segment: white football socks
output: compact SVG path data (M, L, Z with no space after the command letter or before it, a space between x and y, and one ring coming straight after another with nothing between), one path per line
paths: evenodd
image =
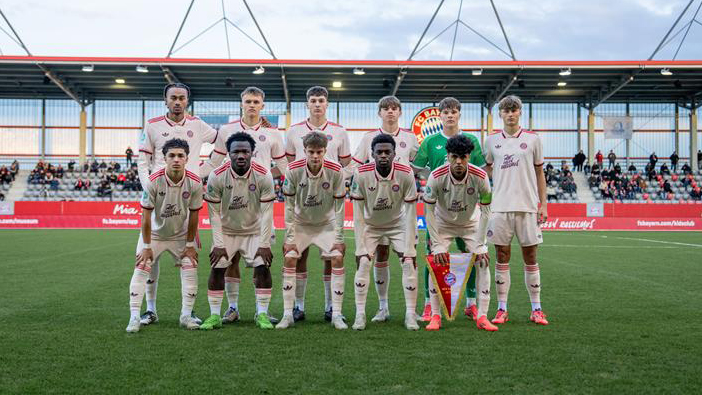
M377 262L373 265L373 269L375 282L375 288L378 296L380 309L388 309L388 294L390 275L389 264L387 260L383 262Z
M337 268L332 267L331 281L332 301L332 318L342 313L342 308L344 295L345 275L345 270L343 267Z
M288 315L292 316L292 313L294 305L295 295L296 281L296 277L295 268L291 268L283 266L283 272L282 287L284 310L284 315Z
M198 285L197 270L188 257L181 259L181 268L180 272L181 276L181 281L182 303L181 316L189 316L191 315L198 291Z
M130 284L130 318L140 318L140 312L145 290L146 282L149 275L150 268L140 264L134 271Z
M406 309L406 314L415 314L416 312L417 286L418 287L417 271L415 266L411 259L404 259L402 263L402 281L405 299Z
M159 263L155 262L151 267L151 271L148 279L146 283L145 292L145 296L147 304L147 310L156 313L156 303L158 283L159 273Z
M307 272L296 272L296 280L295 301L295 305L299 310L304 311L305 309L305 297L307 281Z
M429 284L430 301L432 313L432 316L437 315L441 316L441 305L439 291L435 286L434 282L432 280Z
M370 280L370 262L367 256L360 257L359 266L354 278L356 313L365 313L366 302L367 298L368 288Z
M508 295L511 283L509 263L496 263L495 270L495 279L498 303L498 309L506 311L507 309L507 305Z
M476 270L476 289L479 303L478 304L478 312L477 314L478 318L487 315L490 302L490 289L491 285L490 280L490 269L488 264L481 268L479 263L475 263L474 270Z
M229 307L238 310L238 300L240 284L240 278L230 277L225 277L225 291L229 303Z
M267 314L271 298L271 294L272 292L271 288L255 288L255 295L257 310L257 314L263 313Z
M223 300L224 294L224 290L208 290L208 301L210 308L210 315L221 315L221 308Z
M526 287L529 294L530 299L532 306L532 310L541 310L540 295L541 286L540 279L540 269L538 263L532 265L524 265L524 278Z
M325 311L328 311L332 306L332 290L331 282L332 276L330 275L323 275L323 280L325 296Z

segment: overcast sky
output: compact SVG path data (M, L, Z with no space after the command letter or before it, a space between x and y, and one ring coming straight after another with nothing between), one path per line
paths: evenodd
M494 0L517 58L524 60L606 60L647 59L689 0ZM248 0L277 57L283 59L407 59L440 0L308 0L304 1ZM191 0L125 0L108 2L103 0L75 0L64 2L41 0L2 0L0 6L33 54L60 56L138 56L165 57ZM460 17L464 22L506 50L506 45L488 0L464 0ZM453 60L508 60L506 56L463 26L459 26ZM175 53L174 57L228 58L223 22ZM176 47L187 42L222 17L222 3L218 0L196 0ZM266 58L267 54L228 24L231 58ZM224 1L227 17L251 36L262 42L242 2L237 0ZM453 26L417 55L415 59L448 60L454 32ZM702 59L702 24L693 23L676 59ZM446 0L424 41L428 41L457 19L460 0ZM23 51L0 30L0 51L6 55L24 55ZM657 55L655 59L671 59L685 31L680 34ZM676 30L688 23L702 1L695 0ZM0 27L9 32L3 20ZM702 21L702 11L696 20Z

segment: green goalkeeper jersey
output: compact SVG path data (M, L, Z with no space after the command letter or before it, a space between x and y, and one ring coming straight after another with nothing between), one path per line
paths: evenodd
M447 158L446 145L448 138L442 133L436 133L425 138L422 142L413 162L414 166L420 168L428 167L430 172L446 163ZM486 163L482 153L480 143L477 138L466 132L462 133L473 142L474 148L470 156L470 163L481 168Z

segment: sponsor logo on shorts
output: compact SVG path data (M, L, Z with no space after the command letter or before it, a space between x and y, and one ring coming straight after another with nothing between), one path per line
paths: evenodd
M521 143L520 146L521 149L525 150L527 148L527 144L525 143Z
M452 273L448 272L444 277L444 282L449 286L453 286L456 282L456 276Z
M187 133L186 133L189 138L191 138L195 135L194 134L192 130L188 130Z
M190 196L191 195L190 192L186 191L185 190L182 194L183 199L188 199Z
M254 184L250 184L248 187L249 191L253 192L256 191L256 185Z

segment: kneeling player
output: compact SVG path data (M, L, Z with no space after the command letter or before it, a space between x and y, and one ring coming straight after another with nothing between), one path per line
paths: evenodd
M490 299L490 278L488 250L486 244L487 225L490 213L491 193L489 181L485 171L469 163L471 151L475 148L470 139L463 135L457 135L448 139L446 146L448 164L440 167L433 171L428 179L424 196L426 220L431 242L431 249L436 263L449 264L449 248L453 238L462 238L469 252L475 254L479 301L477 323L478 328L496 332L497 328L486 317ZM430 286L432 318L425 330L438 330L441 326L441 315L438 291L433 283ZM479 202L480 212L476 211L476 206Z
M324 159L327 145L327 136L317 132L311 132L303 137L303 144L306 157L288 164L282 191L286 196L285 210L286 236L283 248L284 252L283 285L284 314L276 328L284 329L294 325L293 311L296 285L296 266L302 252L314 243L321 251L323 259L331 259L332 325L337 329L348 329L341 312L343 300L345 276L343 262L345 248L343 237L344 199L346 194L341 165L335 162Z
M367 322L365 311L372 256L383 239L387 239L402 261L402 279L406 304L405 325L408 330L418 330L416 313L417 279L415 243L416 225L416 204L417 196L413 173L410 167L394 161L396 143L391 135L381 134L372 139L371 148L374 162L362 165L355 171L353 184L351 190L351 197L354 201L354 231L356 243L356 258L358 266L355 279L356 316L353 329L364 330Z
M180 267L182 291L182 304L180 325L188 329L199 329L199 324L192 315L192 311L198 289L197 272L198 255L195 241L198 225L198 211L202 208L203 188L200 178L186 169L189 152L188 142L180 139L172 139L165 143L162 150L166 163L166 167L151 173L140 203L143 209L142 220L142 237L137 248L136 266L130 285L130 305L131 315L126 332L138 332L141 324L139 315L146 284L152 265L157 264L163 253L168 251L176 260L176 266Z
M229 153L230 162L226 163L213 171L209 176L206 197L213 235L213 247L209 257L212 268L208 284L208 299L212 315L199 328L208 330L221 327L222 319L220 315L225 283L224 279L226 268L231 265L234 257L237 253L245 260L247 267L254 267L254 280L257 310L256 315L256 325L263 329L273 329L267 312L271 297L272 282L270 268L273 258L270 246L270 239L272 219L272 203L275 198L272 176L269 170L251 160L256 144L254 139L246 133L240 132L231 135L226 142L226 148Z

